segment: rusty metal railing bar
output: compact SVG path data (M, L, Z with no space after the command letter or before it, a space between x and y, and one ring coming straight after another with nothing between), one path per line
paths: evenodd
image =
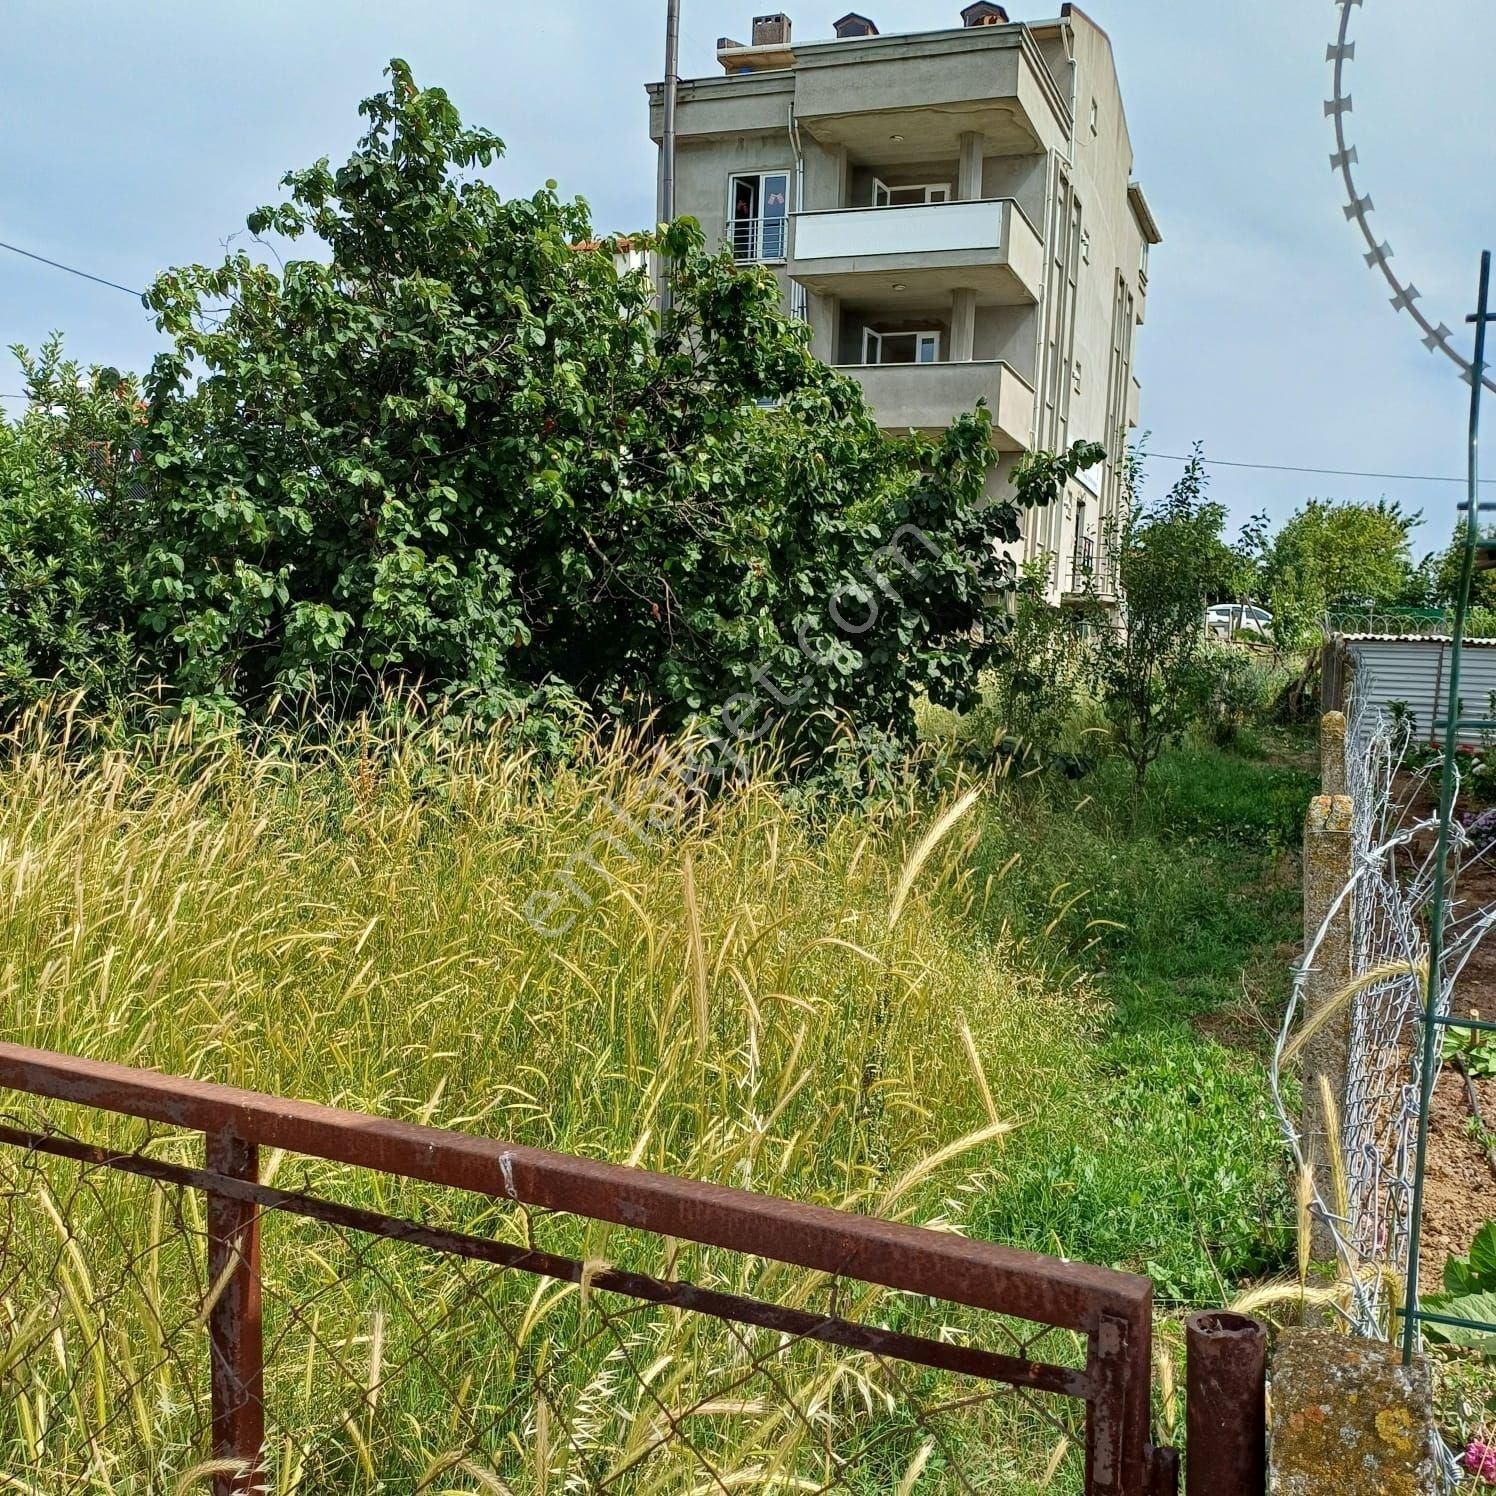
M967 1376L1012 1384L1083 1401L1090 1398L1093 1387L1084 1371L912 1335L834 1316L825 1316L681 1282L613 1269L589 1271L581 1260L419 1223L138 1154L126 1154L55 1134L38 1133L0 1124L0 1144L149 1179L155 1182L217 1194L276 1213L297 1215L336 1227L564 1282L587 1283L590 1291L608 1291L658 1306L695 1312L749 1326Z
M275 1148L675 1237L1090 1334L1106 1313L1128 1319L1146 1336L1151 1318L1151 1286L1145 1278L911 1226L415 1124L9 1044L0 1044L0 1086L103 1110Z
M264 1410L257 1392L261 1353L258 1290L259 1212L256 1149L267 1147L533 1207L597 1220L1084 1334L1089 1345L1084 1373L913 1337L905 1356L890 1331L811 1315L809 1325L791 1327L779 1307L720 1296L747 1324L772 1313L768 1328L861 1350L870 1331L879 1337L879 1354L960 1373L985 1358L973 1376L1083 1398L1086 1408L1086 1490L1093 1496L1172 1492L1177 1482L1177 1460L1149 1443L1153 1287L1145 1278L874 1218L331 1107L10 1044L0 1044L0 1087L202 1133L209 1153L199 1180L216 1208L209 1233L210 1262L224 1263L234 1280L235 1309L212 1328L214 1454L239 1460L239 1473L214 1477L215 1496L245 1496L257 1488ZM632 1287L702 1295L712 1291L639 1278ZM103 1150L116 1168L129 1156L141 1172L178 1166ZM568 1258L554 1264L568 1281L584 1269ZM1063 1388L1038 1381L1053 1374L1067 1379ZM599 1275L587 1274L589 1285L608 1286Z

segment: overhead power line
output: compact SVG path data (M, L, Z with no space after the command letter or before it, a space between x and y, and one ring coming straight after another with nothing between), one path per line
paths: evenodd
M4 241L0 241L0 248L73 275L122 292L139 300L143 298L143 293L108 279L35 253Z
M1434 475L1379 472L1201 458L1202 464L1209 467L1392 481L1466 485L1468 478ZM0 248L42 264L121 292L141 300L144 293L103 277L49 258L1 240ZM1151 452L1143 455L1165 461L1186 463L1195 459L1186 456ZM0 399L25 400L27 395L0 394ZM1496 478L1481 479L1484 484L1496 484Z
M1315 475L1375 479L1391 481L1437 483L1467 485L1469 478L1413 474L1363 471L1264 463L1243 462L1203 458L1198 459L1206 466ZM1192 457L1151 452L1143 452L1143 459L1156 458L1160 460L1185 463L1196 460ZM1486 478L1482 483L1496 483L1496 478Z

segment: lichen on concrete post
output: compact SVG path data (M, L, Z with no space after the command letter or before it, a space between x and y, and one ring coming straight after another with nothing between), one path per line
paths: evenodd
M1349 793L1346 751L1347 724L1345 716L1340 711L1331 711L1322 715L1320 727L1321 793L1327 796L1342 796Z
M1303 863L1303 911L1307 966L1302 987L1303 1021L1310 1022L1342 993L1352 977L1352 895L1337 903L1350 881L1352 866L1352 804L1349 797L1324 795L1312 800L1306 821ZM1314 1035L1304 1051L1301 1135L1304 1161L1312 1169L1320 1200L1333 1200L1330 1146L1340 1146L1340 1140L1329 1138L1330 1126L1323 1100L1322 1076L1343 1119L1349 1057L1351 1013L1348 1003ZM1311 1227L1311 1254L1317 1262L1336 1258L1335 1239L1324 1219L1316 1214ZM1316 949L1311 946L1323 925L1325 932Z
M1438 1434L1433 1420L1430 1376L1422 1357L1405 1367L1396 1348L1323 1329L1288 1329L1281 1332L1270 1368L1271 1431L1269 1464L1271 1496L1433 1496L1442 1491Z

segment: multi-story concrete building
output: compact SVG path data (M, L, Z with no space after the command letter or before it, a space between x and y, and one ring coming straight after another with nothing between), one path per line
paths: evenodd
M1109 460L1072 487L1063 504L1030 516L1015 560L1048 559L1054 598L1079 591L1090 575L1104 593L1114 585L1100 544L1122 499L1121 471L1127 430L1137 422L1139 386L1132 370L1137 328L1144 320L1149 248L1161 238L1138 183L1116 71L1107 34L1072 4L1056 20L1011 23L1003 6L980 0L952 18L952 29L881 36L873 19L853 13L837 23L835 40L793 43L788 16L756 17L748 45L722 38L717 49L724 76L680 82L677 95L676 212L698 218L713 242L777 273L788 308L810 321L816 354L859 378L882 427L936 431L985 398L1000 459L990 483L1001 492L1019 454L1087 439L1105 444ZM663 85L650 86L652 135L663 141Z

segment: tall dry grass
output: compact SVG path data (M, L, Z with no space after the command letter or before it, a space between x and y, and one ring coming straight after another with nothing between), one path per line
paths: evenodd
M1084 986L1061 993L1017 951L976 941L949 912L978 896L965 872L971 802L895 803L809 825L764 777L662 816L660 785L635 748L592 744L562 769L437 726L348 730L317 746L171 732L146 742L80 744L78 728L45 717L24 724L0 749L0 1003L4 1038L955 1229L998 1158L1009 1126L1044 1127L1052 1077L1071 1064L1094 1011ZM810 1489L1023 1491L1070 1479L1055 1429L1010 1400L930 1418L915 1412L950 1392L934 1377L891 1378L869 1359L789 1346L767 1374L747 1367L773 1341L668 1313L615 1318L596 1296L277 1218L264 1228L274 1454L267 1484L274 1492ZM2 1153L0 1488L114 1492L204 1488L201 1212L194 1198ZM828 1284L806 1275L291 1158L275 1158L275 1181L383 1210L797 1303L828 1304ZM121 1147L146 1143L144 1127L8 1099L6 1108ZM920 1306L843 1286L838 1307L912 1325ZM200 1140L155 1133L158 1155L197 1163ZM561 893L547 908L548 935L525 917L537 894Z

